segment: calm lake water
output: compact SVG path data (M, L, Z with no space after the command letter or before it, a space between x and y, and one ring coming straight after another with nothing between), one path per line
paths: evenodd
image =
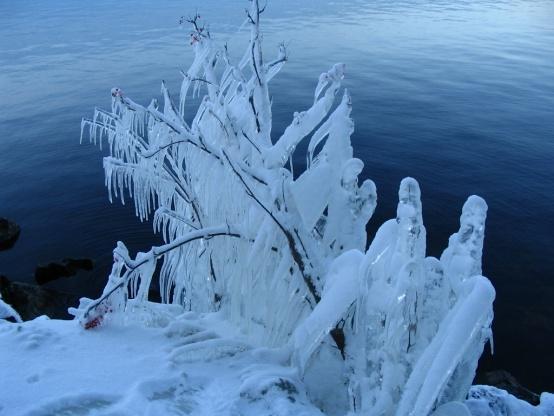
M506 368L531 389L554 391L554 57L554 1L417 0L271 1L265 16L265 47L272 57L280 40L288 44L290 60L272 86L276 135L291 119L293 111L309 107L318 75L337 61L347 64L346 86L352 93L356 130L352 138L356 156L366 163L364 175L373 179L378 186L379 204L368 230L371 235L384 220L394 216L399 180L413 175L421 184L429 254L438 256L457 227L462 204L471 193L484 197L489 205L483 270L496 286L495 357L483 359L484 368ZM155 242L149 225L136 220L131 206L110 205L103 184L102 153L90 144L79 145L80 117L91 116L94 106L110 107L110 88L117 85L137 101L147 104L151 97L158 96L162 78L177 93L182 70L192 61L185 30L179 28L178 18L198 11L209 21L214 38L240 54L248 33L239 31L247 1L158 1L99 0L95 1L0 1L0 215L15 219L24 229L14 249L0 253L0 272L15 280L32 281L35 265L68 257L89 257L95 260L96 271L51 284L55 288L91 296L99 294L109 270L112 250L117 240L123 240L134 250L147 249Z

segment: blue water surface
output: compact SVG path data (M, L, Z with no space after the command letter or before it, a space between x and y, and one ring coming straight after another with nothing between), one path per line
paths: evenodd
M456 232L461 208L468 195L479 194L489 203L483 270L496 286L495 357L483 359L482 368L506 368L531 389L554 391L554 163L554 1L416 0L270 1L265 16L265 48L273 56L280 41L287 43L291 58L272 86L275 138L291 120L293 111L309 107L318 75L337 61L347 64L346 86L352 94L356 129L352 138L356 156L365 162L364 177L371 177L378 186L379 205L367 231L372 235L383 221L394 216L399 181L406 176L415 177L421 185L429 254L439 256L451 233ZM176 92L181 81L179 71L192 61L186 30L178 26L179 17L198 11L209 23L215 40L227 43L237 57L242 51L248 33L239 31L247 1L186 0L140 1L121 0L71 1L0 1L0 215L12 218L22 226L22 234L14 249L0 253L0 272L15 280L32 281L35 265L68 257L90 257L96 261L95 271L52 283L51 287L90 296L99 294L111 265L111 252L117 240L124 240L132 250L146 250L155 243L150 224L136 221L132 206L109 205L103 184L102 153L90 144L79 145L80 117L90 116L95 106L110 107L110 87L119 86L132 98L145 104L158 95L162 78Z

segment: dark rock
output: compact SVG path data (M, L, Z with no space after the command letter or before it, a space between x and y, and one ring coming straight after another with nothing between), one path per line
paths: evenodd
M11 305L20 315L23 320L30 320L42 315L46 315L55 319L68 319L72 317L67 312L67 308L78 305L79 301L79 297L77 296L25 283L10 281L6 276L0 276L0 292L4 301Z
M67 258L62 260L62 263L50 263L45 266L38 266L35 271L35 279L38 284L41 285L45 284L63 277L70 277L75 275L80 270L85 270L89 271L93 269L93 264L92 260L84 258L85 259L77 259Z
M88 271L92 270L94 265L92 260L87 258L76 259L70 258L66 258L62 260L63 265L64 264L69 268L86 270Z
M493 386L506 391L519 399L524 400L533 405L538 405L540 401L540 395L522 386L512 374L504 370L493 370L478 375L473 384L480 384Z
M0 250L6 250L10 248L14 245L18 238L21 230L19 225L5 218L0 218Z

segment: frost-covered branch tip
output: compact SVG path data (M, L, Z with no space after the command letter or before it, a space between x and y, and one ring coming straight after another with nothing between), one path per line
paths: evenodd
M114 262L118 265L117 269L119 274L123 266L126 268L125 273L116 282L106 289L100 298L87 305L86 309L79 315L82 323L85 328L90 328L90 316L96 312L99 307L105 305L105 302L117 291L126 290L131 280L135 277L134 272L144 265L155 263L157 259L178 248L193 241L200 240L207 241L212 238L222 236L241 238L240 232L234 227L228 224L210 228L198 229L176 239L170 243L162 246L153 247L150 251L138 254L136 259L132 259L129 255L128 251L124 244L120 242L114 250ZM110 312L115 312L114 308L110 308ZM98 314L95 314L94 319L98 319ZM120 276L112 275L113 279ZM101 313L105 313L104 309Z
M18 312L11 306L2 300L1 295L0 297L0 319L10 319L10 318L16 321L17 322L22 322L22 319Z

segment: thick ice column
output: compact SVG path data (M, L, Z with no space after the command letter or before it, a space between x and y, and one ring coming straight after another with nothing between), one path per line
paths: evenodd
M461 296L441 324L438 332L431 343L418 360L403 390L401 399L396 412L396 416L417 416L429 414L435 403L444 401L444 395L450 391L455 392L457 396L464 396L469 388L467 384L467 377L468 371L474 371L485 342L490 335L490 327L492 312L492 304L496 292L487 278L480 276L473 276L460 284ZM448 397L446 401L459 400L464 397ZM461 371L460 378L455 375Z
M440 260L443 265L445 272L456 294L459 292L460 283L469 277L481 274L482 255L487 205L483 199L474 195L469 197L463 207L460 219L460 230L449 238L449 246L443 253Z
M340 185L332 192L329 205L329 216L326 237L327 241L331 240L330 235L334 236L331 243L333 252L338 254L351 249L365 250L367 238L365 227L376 207L377 196L375 184L370 180L363 181L362 187L358 187L358 177L364 166L360 160L353 158L343 164Z
M412 366L414 346L416 345L420 317L420 304L423 298L422 292L424 281L425 229L422 222L422 212L419 186L413 178L405 178L400 185L397 218L386 222L378 231L360 267L361 277L361 291L356 306L356 323L353 333L348 333L347 357L353 372L350 382L351 402L355 404L355 410L372 414L390 414L400 397L400 391ZM360 351L364 351L364 357L360 358Z
M332 262L327 276L322 298L309 316L293 333L293 339L294 349L293 360L302 372L306 367L310 358L324 339L344 315L355 300L359 289L359 277L358 270L363 257L362 253L356 249L344 253Z
M421 193L419 186L416 180L412 178L406 178L401 181L399 192L399 201L397 209L397 221L399 228L399 233L394 255L392 261L392 270L397 270L409 261L415 259L422 259L425 257L426 241L426 233L422 218Z
M427 257L424 262L425 275L424 279L423 298L421 301L421 309L420 313L421 323L418 327L418 340L420 344L428 345L437 332L440 324L447 313L451 305L450 294L451 289L450 284L446 278L443 267L439 260L433 257Z

